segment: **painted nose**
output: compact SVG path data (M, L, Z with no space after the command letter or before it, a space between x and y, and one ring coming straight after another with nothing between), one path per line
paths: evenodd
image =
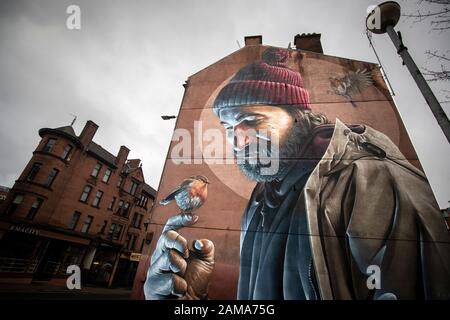
M234 145L235 151L238 151L243 149L252 142L252 138L249 133L249 129L248 127L243 125L240 125L235 127L234 134Z

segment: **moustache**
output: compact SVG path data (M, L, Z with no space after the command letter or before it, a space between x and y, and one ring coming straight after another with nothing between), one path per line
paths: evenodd
M247 145L242 149L236 150L236 148L234 148L234 157L237 158L246 158L244 159L253 158L271 158L273 152L272 151L272 145L270 140L266 140L265 144L259 143L259 139L257 142L249 145Z

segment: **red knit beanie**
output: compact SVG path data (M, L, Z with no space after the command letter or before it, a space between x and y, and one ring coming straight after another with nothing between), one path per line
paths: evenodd
M241 69L220 92L214 102L213 108L216 113L222 108L256 104L269 105L289 105L300 108L303 110L311 110L308 91L304 87L303 80L301 74L287 67L286 62L289 56L289 51L285 49L271 47L264 52L260 61L246 66Z

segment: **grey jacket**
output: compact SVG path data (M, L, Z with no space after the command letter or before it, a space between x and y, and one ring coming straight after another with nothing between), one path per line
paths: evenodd
M450 236L429 185L423 173L409 163L391 140L383 134L367 126L362 130L352 131L337 119L329 145L319 163L299 161L284 181L277 184L257 184L242 219L241 250L241 268L238 290L238 299L450 299ZM381 281L374 290L367 286L369 265L379 267Z

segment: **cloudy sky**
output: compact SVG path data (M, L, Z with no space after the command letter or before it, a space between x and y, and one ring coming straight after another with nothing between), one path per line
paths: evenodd
M326 54L372 62L377 62L364 33L364 23L367 6L379 3L372 0L256 0L248 1L236 0L224 1L208 0L86 1L0 0L0 184L11 187L30 158L39 140L38 129L44 127L57 127L70 124L73 114L78 115L74 129L79 133L87 120L92 120L100 126L94 140L115 155L123 143L131 149L130 158L141 158L147 183L157 188L175 121L161 121L161 114L177 114L184 90L182 86L187 77L238 49L238 41L242 46L244 36L262 34L264 44L286 47L297 33L322 32L322 45ZM414 83L396 53L387 35L374 36L374 43L396 94L394 98L441 207L447 207L450 199L450 148ZM449 51L448 32L432 33L428 22L417 23L403 18L397 27L402 31L404 42L420 67L439 67L439 63L428 60L424 52L428 50ZM66 25L66 7L76 3L81 9L81 30L67 30ZM404 12L412 12L418 9L416 0L400 1ZM447 83L432 86L436 94L442 100L441 89L449 89ZM450 114L450 104L443 104L445 111Z

